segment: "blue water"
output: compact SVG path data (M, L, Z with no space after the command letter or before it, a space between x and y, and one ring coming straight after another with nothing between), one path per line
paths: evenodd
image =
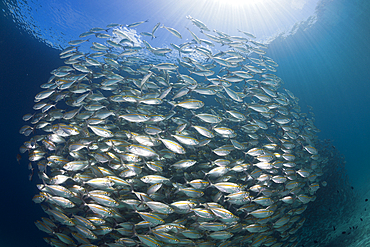
M14 22L4 2L0 6L4 10L0 16L0 72L1 146L2 168L0 180L2 191L1 209L2 215L2 223L0 227L0 246L48 246L42 239L45 235L34 226L34 221L45 215L39 206L31 201L32 196L37 193L36 182L28 182L27 160L23 158L20 165L16 161L18 147L27 139L18 134L19 128L24 125L22 115L31 112L34 95L40 91L39 85L46 82L50 75L50 71L62 65L57 48L64 45L67 40L78 39L78 34L95 26L104 26L112 22L128 24L137 21L149 19L151 24L146 31L150 31L156 22L161 22L180 30L189 25L185 17L189 14L203 21L209 26L233 35L237 35L238 19L246 18L240 10L233 17L224 21L216 9L208 8L206 4L199 8L184 1L174 8L164 2L140 1L135 5L126 1L119 18L110 16L110 10L124 1L112 1L103 8L98 10L93 5L100 1L90 1L90 4L77 6L77 15L68 15L68 11L76 7L59 0L59 7L39 15L31 10L32 15L24 17L24 24L33 19L39 24L51 19L60 24L59 29L47 30L48 23L41 27L32 26L22 29L18 22ZM344 0L328 1L322 0L316 8L316 23L302 22L294 32L278 36L270 43L267 55L275 60L279 65L277 75L283 79L286 87L299 98L302 109L308 111L307 105L312 106L316 121L316 125L321 131L319 135L320 139L330 139L338 151L334 154L344 156L346 170L341 171L344 177L348 176L350 184L337 186L353 186L356 200L363 201L365 192L369 189L370 166L368 161L370 116L370 47L368 43L370 39L370 1ZM262 21L259 29L254 25L244 27L261 39L268 39L276 35L271 25L264 26ZM163 35L154 41L159 46L161 42L169 44L172 37ZM284 28L301 20L296 12L291 18L294 22L282 21ZM49 43L43 41L42 36L50 39ZM308 221L307 232L313 226ZM314 246L311 241L303 246ZM320 225L323 229L332 226ZM99 15L91 16L97 10ZM213 11L218 14L206 14ZM361 214L366 216L366 211Z
M370 27L367 15L369 11L370 5L364 1L328 1L319 10L319 19L315 25L305 30L305 25L295 34L285 39L278 39L271 44L269 49L280 66L278 73L286 82L286 87L292 90L301 100L301 106L310 105L314 108L317 126L321 130L320 137L333 140L336 147L345 155L347 162L347 170L353 184L357 187L364 187L369 179L369 168L367 160L370 112L369 108L370 102L369 94L370 90L369 77L370 48L368 44Z

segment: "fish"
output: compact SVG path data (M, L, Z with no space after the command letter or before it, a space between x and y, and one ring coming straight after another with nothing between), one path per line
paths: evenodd
M149 21L150 20L144 20L146 21L141 21L132 23L127 25L127 27L131 28L136 27L137 27L137 26Z
M322 179L328 160L316 134L318 130L314 125L314 118L300 111L297 97L283 87L283 80L275 74L278 64L265 56L267 45L251 40L255 36L243 30L241 36L234 36L218 30L212 31L200 20L187 16L195 31L189 31L194 41L184 42L179 31L163 24L161 25L179 40L169 46L157 47L141 38L154 38L161 23L135 37L126 30L134 28L150 20L137 22L126 25L113 23L104 28L91 28L77 39L69 42L70 46L59 53L65 65L54 69L29 108L35 111L22 116L26 124L18 132L27 138L19 150L31 162L30 171L43 182L37 185L39 192L31 199L40 205L48 216L34 223L48 237L48 243L54 246L89 244L96 246L140 245L151 246L204 245L211 246L276 246L296 244L297 230L306 222L303 213L309 204L318 198L315 194L328 184Z
M154 36L155 31L159 28L160 24L160 22L158 22L153 28L151 33L152 35L152 39L156 37L157 36Z
M190 19L194 25L195 25L202 30L209 31L210 31L208 27L201 21L192 17L189 15L190 16L186 16L186 18Z
M174 70L178 68L178 66L172 63L161 63L156 65L152 68L155 68L161 70Z
M194 40L197 44L201 44L201 40L188 28L187 29L190 33L194 39Z
M165 28L167 30L172 34L177 37L177 38L182 39L182 37L180 33L176 30L174 28L168 27L167 27L163 25L161 28Z
M21 154L18 153L16 156L17 163L20 164L20 162L22 158Z
M204 105L204 103L202 101L193 99L187 99L187 100L179 102L180 103L171 103L175 106L179 106L182 107L186 109L190 109L195 110L202 108Z

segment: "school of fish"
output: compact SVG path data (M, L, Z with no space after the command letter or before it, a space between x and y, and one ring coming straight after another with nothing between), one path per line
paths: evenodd
M40 204L47 216L35 222L38 228L49 235L44 240L52 246L176 246L180 245L199 246L298 246L296 231L303 226L305 219L302 215L309 202L316 199L315 192L327 183L319 179L328 160L315 147L318 129L314 125L314 119L301 111L297 99L289 90L282 88L283 80L275 75L278 64L266 55L267 45L255 41L252 34L239 30L241 36L232 36L217 30L211 31L202 21L187 16L192 25L188 30L193 40L163 48L152 47L150 43L159 27L181 40L183 35L173 28L158 24L149 32L139 33L143 39L148 37L149 41L136 42L128 30L149 21L136 22L129 25L111 24L104 28L93 28L80 35L81 39L70 41L69 46L59 54L66 64L52 71L50 79L42 85L42 91L35 96L34 113L27 114L22 118L29 123L20 129L20 133L31 138L20 147L21 153L28 153L30 171L36 170L41 183L37 185L40 191L32 200ZM90 52L83 52L81 46L89 46ZM177 56L174 61L169 59L170 54Z

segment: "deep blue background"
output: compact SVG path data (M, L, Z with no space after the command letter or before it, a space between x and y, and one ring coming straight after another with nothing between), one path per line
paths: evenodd
M304 22L295 34L287 37L279 37L270 44L267 55L275 60L279 65L277 74L285 81L285 87L294 93L300 100L302 109L307 110L306 105L313 105L316 118L316 125L321 131L320 138L332 139L335 145L346 157L347 163L346 167L355 189L359 190L368 188L370 167L368 159L369 153L370 123L370 48L369 44L370 36L370 1L338 0L334 1L323 1L317 10L318 21L310 28ZM1 148L2 168L0 177L2 222L0 226L1 246L46 246L41 237L47 236L37 229L33 222L45 215L39 206L31 201L32 196L37 193L35 182L28 182L27 160L24 156L20 166L16 161L19 146L27 139L18 134L19 128L25 124L22 120L23 115L32 111L34 95L41 91L39 85L46 82L50 75L50 71L62 65L58 51L47 46L16 27L13 21L0 14L0 112Z
M23 115L30 112L32 108L34 95L40 91L39 85L46 82L50 75L50 71L55 68L62 65L62 61L59 58L58 51L49 47L26 34L15 27L14 23L0 15L0 45L1 49L0 64L0 109L1 117L0 121L1 139L0 157L2 157L2 169L0 177L0 182L2 198L1 202L2 222L0 226L0 246L26 246L35 247L48 246L42 238L46 236L34 226L33 222L45 215L39 206L32 202L32 198L34 194L38 193L34 182L29 182L26 155L21 161L21 166L17 163L16 156L19 151L19 146L27 139L18 134L19 128L25 124L22 120Z

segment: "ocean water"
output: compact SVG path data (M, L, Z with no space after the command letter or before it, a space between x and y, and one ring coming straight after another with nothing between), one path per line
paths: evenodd
M142 1L136 4L125 2L118 17L111 12L122 1L113 1L103 5L97 1L76 5L72 2L60 1L45 3L34 1L1 1L0 76L2 146L3 168L1 177L3 222L0 233L1 239L0 246L48 246L42 238L47 236L35 227L34 222L46 214L31 199L38 191L35 185L39 180L28 181L27 157L22 157L19 165L16 160L19 146L27 139L17 133L24 124L21 117L32 109L34 95L40 91L40 85L47 81L52 70L64 64L59 57L60 50L69 40L78 39L79 34L96 26L104 26L112 22L126 24L149 19L150 25L147 30L143 26L141 31L148 31L158 22L174 27L183 34L185 26L190 26L185 17L190 15L205 22L208 26L238 36L237 28L254 33L259 41L270 42L267 55L279 64L277 75L285 81L284 86L300 99L302 110L307 112L310 105L315 115L315 124L321 131L318 135L322 142L320 146L331 159L324 176L329 186L318 189L316 201L310 203L305 213L306 222L297 234L300 246L370 246L370 240L367 235L370 209L366 200L370 196L368 150L370 111L370 69L370 49L368 43L370 39L370 25L369 21L370 5L369 1L339 0L321 0L310 6L304 1L289 1L297 3L296 8L285 9L286 20L275 20L278 26L274 26L267 16L251 18L245 17L256 13L242 8L231 9L226 14L219 9L207 4L197 6L186 1L175 7L163 2ZM154 38L154 46L168 45L172 42L172 36ZM8 6L20 6L28 11L23 12ZM97 11L97 6L101 7L96 15L90 14ZM258 25L253 26L254 20Z

